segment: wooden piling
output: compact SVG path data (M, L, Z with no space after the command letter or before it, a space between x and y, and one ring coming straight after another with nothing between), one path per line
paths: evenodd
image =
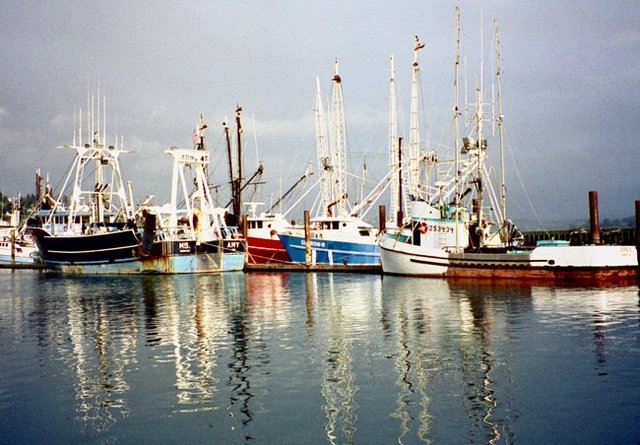
M12 263L15 263L16 255L16 236L15 229L11 229L11 257Z
M636 200L635 203L635 243L637 255L637 260L638 264L637 269L637 274L638 286L640 289L640 200Z
M248 229L248 216L244 213L241 217L241 223L240 230L243 238L247 239Z
M309 210L304 210L304 229L305 251L305 264L310 266L311 262L311 249L310 240L311 236L310 231L310 221Z
M379 224L379 233L383 233L386 229L386 209L384 205L380 205L379 208L378 216Z
M596 191L589 191L589 200L590 222L590 228L592 243L596 245L601 244L600 233L599 219L598 208L598 197Z

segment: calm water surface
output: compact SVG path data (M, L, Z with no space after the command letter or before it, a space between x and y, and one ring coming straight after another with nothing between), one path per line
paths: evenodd
M140 444L144 443L369 444L425 443L442 444L493 443L639 444L640 438L640 308L637 288L560 288L481 284L350 274L259 273L165 277L60 277L37 272L0 270L0 443Z

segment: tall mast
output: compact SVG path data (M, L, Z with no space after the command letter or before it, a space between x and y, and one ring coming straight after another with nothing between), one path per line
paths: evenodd
M76 156L60 192L60 196L64 196L70 186L71 192L67 222L67 230L71 230L79 221L78 216L85 206L89 207L91 213L89 217L89 223L113 222L120 218L133 218L133 204L129 202L125 183L122 177L119 162L119 154L125 151L112 145L106 146L106 100L98 95L97 101L94 95L87 92L87 109L85 116L79 111L79 128L77 134L74 130L73 144L61 146L76 150ZM48 223L54 224L54 211L49 218ZM86 136L84 140L83 131Z
M397 149L398 163L398 176L396 177L397 185L397 189L398 201L400 205L396 215L395 214L397 227L402 227L404 218L403 211L403 192L402 187L403 183L402 176L402 137L399 137L397 143L398 151Z
M237 183L235 191L236 193L234 197L234 214L239 222L241 207L241 195L242 173L242 147L241 136L243 131L241 124L241 116L242 108L237 104L236 113L236 120L237 142L237 166L238 168L236 180Z
M235 199L236 193L236 184L234 172L233 167L233 162L231 142L230 131L229 127L227 123L226 117L223 123L226 142L227 148L228 164L229 172L229 178L231 189L231 193L232 201L236 200ZM235 211L235 205L234 203L232 211Z
M424 48L425 44L420 42L418 36L415 36L414 50L414 58L412 68L412 79L411 98L410 121L409 147L408 172L408 192L415 199L420 198L420 173L419 168L421 156L419 118L419 109L420 105L419 96L419 88L418 75L419 71L418 52L420 49Z
M454 129L455 151L454 159L455 177L455 219L457 223L459 218L460 196L460 180L459 157L460 151L459 118L460 114L459 109L459 87L458 83L459 79L459 61L460 39L460 15L459 6L456 6L456 45L454 67ZM459 244L457 224L456 225L455 234L455 247L457 252Z
M320 80L316 78L315 107L314 105L316 130L316 148L318 160L318 167L320 175L321 197L321 201L322 211L324 212L331 201L333 200L331 191L332 175L333 165L328 148L327 141L325 117L320 87Z
M345 200L346 196L346 185L345 181L346 165L346 127L345 122L342 83L338 68L338 60L334 59L335 73L332 79L333 85L333 89L331 109L330 145L332 161L335 173L333 184L334 188L333 195L334 200L330 205L336 204L337 214L344 214L346 210Z
M498 26L497 20L494 20L494 27L496 51L496 87L497 91L498 121L499 140L500 148L501 178L501 187L500 200L503 222L507 221L506 204L505 165L504 156L504 145L503 122L503 115L501 101L501 85L500 48Z
M483 76L484 64L482 19L481 17L480 38L480 80L479 85L476 91L476 114L475 119L477 127L477 148L478 164L476 181L477 187L477 202L476 217L478 226L482 227L483 213L483 199L484 189L483 178L484 158L485 148L483 142L483 110L484 106L483 99L484 90L483 85ZM480 248L483 244L483 237L480 237Z
M394 56L390 56L390 86L389 127L389 167L394 173L391 182L391 187L390 210L391 219L395 218L402 206L401 197L399 193L401 174L399 163L399 149L398 136L396 95L395 82L395 73Z

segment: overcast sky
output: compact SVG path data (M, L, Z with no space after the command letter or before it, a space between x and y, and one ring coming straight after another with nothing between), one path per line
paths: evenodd
M394 54L400 109L408 123L411 59L414 34L428 43L421 53L421 82L429 140L435 146L452 142L453 64L455 45L455 1L306 1L165 1L53 2L0 0L0 191L8 195L34 193L34 168L41 167L55 187L65 173L73 154L54 147L73 141L74 112L85 107L87 90L98 88L106 98L108 134L116 132L134 152L122 160L124 172L133 182L137 200L149 194L168 197L171 160L163 151L172 145L190 147L192 131L201 112L209 125L208 145L213 154L217 183L228 180L222 125L226 115L231 121L237 103L243 107L248 170L260 159L266 165L262 201L292 183L315 158L313 108L316 76L328 96L335 58L339 59L345 100L350 168L358 170L365 158L372 176L382 177L387 148L389 55ZM598 190L601 217L633 216L634 201L640 198L640 42L640 4L636 1L525 1L488 0L460 2L468 86L476 80L480 47L489 65L492 19L497 19L500 29L503 97L508 153L509 214L514 218L580 218L588 216L588 190ZM481 17L484 24L484 45L480 44Z

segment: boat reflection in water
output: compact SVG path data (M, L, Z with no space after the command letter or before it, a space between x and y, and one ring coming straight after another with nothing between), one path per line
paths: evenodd
M89 435L99 435L105 433L118 421L130 415L129 396L131 374L136 367L138 323L136 314L126 302L93 297L87 293L83 281L71 279L54 279L52 285L63 293L55 312L43 312L39 318L39 323L45 343L55 345L56 360L61 360L64 366L63 375L70 377L75 398L76 419L80 424L83 432ZM114 309L121 314L117 317L112 316Z
M383 277L383 317L385 330L397 343L393 357L396 375L395 384L397 388L396 406L392 415L399 423L399 443L430 442L435 437L442 437L453 442L496 443L503 435L510 436L510 424L516 419L499 417L495 410L499 404L506 413L513 413L511 389L507 384L499 392L494 386L495 372L509 372L508 351L501 357L502 353L493 346L493 339L499 335L499 343L508 345L510 336L508 321L490 306L494 298L500 298L500 289L493 287L475 287L444 280L422 280L418 278ZM525 294L511 294L511 298L520 303L530 298ZM448 434L442 435L442 419L447 419ZM495 370L495 361L500 361L500 371ZM394 295L395 299L384 297Z
M308 332L316 346L313 350L314 356L309 359L316 361L321 373L321 391L323 398L322 409L327 421L325 428L328 443L354 443L358 421L358 405L356 398L359 389L357 383L357 373L354 367L354 355L359 356L363 352L358 350L354 353L354 342L360 343L367 337L366 332L371 326L376 324L376 308L380 308L380 282L376 280L352 280L347 290L340 282L343 276L329 273L325 275L307 274L305 280L307 303L307 318Z
M10 443L38 441L24 424L38 424L51 433L51 442L100 443L169 441L239 443L448 443L581 442L608 437L614 426L622 443L640 430L630 431L632 411L639 406L637 365L640 330L637 289L552 288L445 280L333 273L258 273L182 276L127 276L109 277L47 276L32 271L0 272L0 331L3 340L0 344L0 404L2 433ZM569 420L580 424L567 431ZM592 404L596 387L599 404Z

